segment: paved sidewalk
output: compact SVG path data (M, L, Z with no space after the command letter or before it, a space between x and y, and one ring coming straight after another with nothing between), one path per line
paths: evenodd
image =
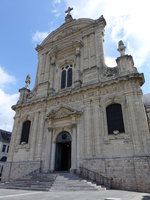
M0 189L0 200L34 200L32 199L39 200L103 200L107 198L119 198L122 200L150 200L150 194L146 193L141 193L125 191L114 190L96 191L89 191L83 192L85 191L67 192L41 192L20 190Z

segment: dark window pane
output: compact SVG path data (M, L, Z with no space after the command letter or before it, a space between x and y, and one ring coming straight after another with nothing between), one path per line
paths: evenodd
M69 68L68 71L68 76L67 83L67 87L73 86L72 85L72 68Z
M6 145L3 145L2 150L2 152L5 152L6 148Z
M6 162L7 158L6 156L5 156L1 158L0 161L2 162Z
M63 70L61 76L61 89L65 88L66 86L66 70Z
M111 105L106 108L107 118L108 132L109 134L113 134L114 129L115 130L117 130L121 133L124 132L124 126L122 112L121 105L119 104L113 104Z
M25 121L23 124L22 132L21 139L20 143L28 143L29 136L30 128L31 121L27 120L29 121Z

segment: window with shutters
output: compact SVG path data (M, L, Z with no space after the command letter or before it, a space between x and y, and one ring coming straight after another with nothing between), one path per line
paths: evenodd
M71 65L66 65L66 66L62 68L61 77L61 89L68 88L66 87L71 87L72 85L72 65L70 64Z
M30 130L31 121L28 120L23 123L23 124L21 137L20 144L27 144L28 143Z
M125 132L123 118L121 105L116 103L114 104L109 105L106 109L107 118L108 134L114 134L123 133Z

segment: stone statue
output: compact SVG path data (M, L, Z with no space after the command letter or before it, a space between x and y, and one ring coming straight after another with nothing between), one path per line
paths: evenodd
M126 47L124 45L123 41L121 39L118 43L118 49L116 49L120 52L120 56L124 56L125 55L125 51Z
M31 78L29 73L26 78L25 83L26 83L25 88L29 89L29 85L31 82Z

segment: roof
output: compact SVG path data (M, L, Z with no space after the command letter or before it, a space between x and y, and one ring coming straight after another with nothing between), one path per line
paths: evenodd
M0 141L3 142L9 143L11 138L11 132L10 132L3 130L0 129Z

